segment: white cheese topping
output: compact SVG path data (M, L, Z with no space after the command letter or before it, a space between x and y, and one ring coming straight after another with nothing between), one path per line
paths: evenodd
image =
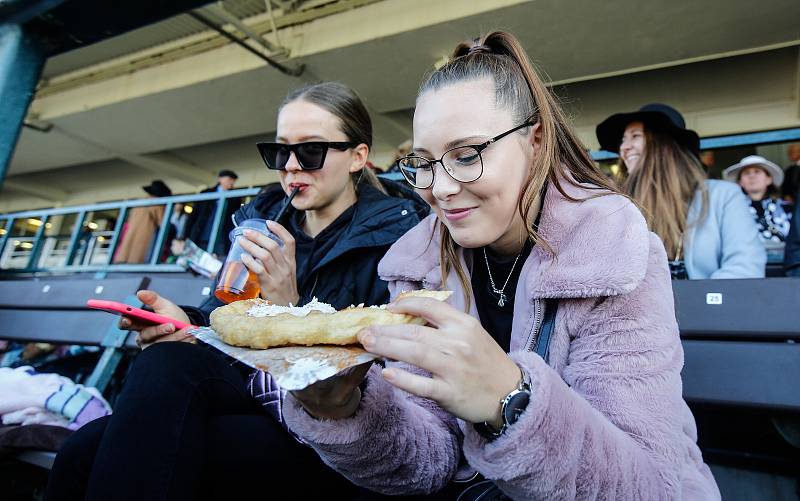
M335 313L337 311L330 304L319 302L315 296L309 303L301 307L290 305L286 306L271 304L264 302L253 306L247 311L247 315L254 317L264 317L275 316L281 314L290 314L299 317L304 317L310 314L312 311L327 314Z

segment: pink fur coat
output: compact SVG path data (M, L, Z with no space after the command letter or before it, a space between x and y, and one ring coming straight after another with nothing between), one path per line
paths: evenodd
M617 194L585 199L596 192L561 182L568 195L585 201L575 203L565 199L552 184L547 190L540 227L541 234L555 252L555 257L537 245L525 262L516 292L510 356L529 374L533 386L530 407L502 437L487 443L470 425L455 418L434 403L400 391L383 380L377 367L371 368L360 407L353 417L339 421L317 420L309 416L292 396L287 397L284 414L288 426L318 452L323 460L358 485L388 494L429 493L439 489L456 476L476 469L515 500L573 499L712 500L721 496L696 444L696 424L682 397L681 371L683 360L665 251L659 238L648 231L642 215L631 202ZM454 289L451 304L464 309L463 289L453 272L441 285L437 220L430 216L396 242L379 265L380 276L389 282L392 296L411 288ZM528 349L537 320L537 307L545 297L560 299L548 363ZM469 252L462 263L469 270Z

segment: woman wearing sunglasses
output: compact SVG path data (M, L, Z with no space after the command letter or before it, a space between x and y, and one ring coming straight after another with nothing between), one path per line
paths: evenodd
M423 316L428 326L374 326L358 334L365 349L394 361L382 368L376 365L288 396L283 414L289 427L322 456L325 462L358 484L386 494L431 494L455 481L481 477L461 492L461 499L719 499L719 492L696 444L696 425L681 393L682 356L665 250L633 203L609 186L581 145L556 102L533 69L516 38L498 31L471 43L458 45L450 61L427 78L415 103L413 153L399 162L404 175L436 212L401 238L378 266L393 295L419 287L455 290L449 305L414 297L390 305L392 311Z
M270 497L270 483L281 482L280 492L296 487L299 498L335 491L345 494L356 487L324 465L312 449L295 440L282 425L282 392L267 374L236 365L216 351L189 342L192 338L184 330L176 331L171 324L147 327L123 319L123 329L139 330L139 341L147 347L137 358L110 418L90 422L67 441L55 461L48 488L48 499L237 499L249 496ZM340 309L353 304L383 304L389 300L388 285L377 276L377 264L389 247L428 212L427 206L410 190L378 179L365 167L372 141L372 125L366 109L354 91L338 83L322 83L293 91L279 108L276 141L257 145L268 168L279 172L282 190L266 190L236 213L236 220L274 217L292 190L299 188L282 225L271 221L268 227L286 243L282 249L259 233L246 235L244 264L259 277L262 295L279 304L304 304L315 297ZM208 314L221 303L213 297L199 308L180 307L148 290L138 297L158 313L197 325L208 325ZM410 193L410 198L388 197L383 187Z

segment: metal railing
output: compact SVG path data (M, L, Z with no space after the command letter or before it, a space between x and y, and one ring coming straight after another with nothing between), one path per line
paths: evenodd
M256 196L259 192L259 187L218 192L104 203L80 206L36 210L0 215L0 273L68 272L115 271L135 272L170 271L186 271L182 266L160 262L161 252L165 245L175 204L212 201L217 203L207 249L210 253L221 234L222 221L229 198ZM165 206L164 215L151 246L148 262L141 264L113 264L113 259L129 209L149 206ZM86 218L91 213L116 211L114 229L88 232ZM70 232L65 234L46 235L51 220L73 215L75 219ZM23 222L38 228L33 235L13 235L16 222Z
M796 141L800 140L800 128L791 128L787 129L759 132L746 133L702 138L700 144L701 150L710 150L737 147L758 145L787 142ZM593 151L592 156L594 160L599 161L613 159L619 157L616 154L605 151Z
M0 274L46 272L154 272L173 272L186 271L181 265L159 262L167 237L174 206L178 203L215 201L217 205L206 250L212 252L219 237L226 238L219 233L223 225L222 219L229 199L240 197L251 197L260 193L258 187L210 193L155 198L60 208L36 210L0 215ZM128 211L134 207L165 205L163 218L154 240L147 264L113 264L113 259ZM800 140L800 128L789 129L705 138L701 140L701 149L705 150L766 144ZM88 215L103 211L116 211L115 221L113 229L86 231L85 221ZM69 234L47 235L51 219L75 215L75 221ZM15 222L30 221L38 229L31 235L25 234L13 235ZM593 151L592 156L597 162L617 158L614 154L602 151ZM380 175L385 178L402 181L402 174L395 172Z

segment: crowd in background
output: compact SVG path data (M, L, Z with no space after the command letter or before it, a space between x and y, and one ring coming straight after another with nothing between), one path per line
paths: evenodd
M176 203L170 216L165 248L158 250L161 262L170 262L183 251L187 239L203 249L208 248L216 213L217 200L195 202L188 214L184 203ZM120 242L115 251L113 260L113 264L137 264L147 262L153 252L157 234L164 216L165 205L152 205L144 207L136 207L131 210L123 226L120 238ZM211 253L217 256L224 256L230 247L230 242L225 236L235 227L232 217L242 204L242 197L232 197L227 199L218 237L214 243ZM200 192L202 194L233 190L238 176L234 171L228 169L219 171L216 185ZM153 180L151 184L142 188L151 198L172 197L172 190L162 180Z
M668 105L650 104L635 112L614 114L597 127L597 136L602 149L619 154L617 175L608 173L609 179L624 189L639 205L648 219L652 230L661 237L666 246L674 278L755 278L765 276L765 263L778 266L785 261L786 276L800 275L800 246L796 230L791 231L800 178L800 143L788 144L787 153L792 163L785 168L759 155L749 155L724 169L721 180L710 180L700 151L699 136L687 127L680 113ZM187 212L184 204L174 204L165 246L161 251L161 262L174 262L184 249L186 239L207 250L217 204L214 200L195 203ZM150 206L132 209L123 228L120 242L114 254L114 263L145 263L152 254L157 233L163 217L164 206ZM231 198L227 202L220 229L211 254L224 257L230 246L228 235L234 224L231 217L244 201L240 198ZM211 193L234 189L238 175L230 170L221 170L216 185L200 192ZM167 197L173 194L163 181L155 180L143 189L150 197ZM387 172L399 172L396 162L411 152L411 140L399 144ZM385 171L368 162L367 167L378 173Z
M445 499L465 487L449 483L462 472L482 494L474 499L555 498L560 492L586 492L589 497L718 499L720 494L696 444L696 425L681 395L678 327L666 264L673 279L764 278L768 262L783 262L789 275L799 273L796 172L800 169L800 151L791 148L793 167L786 170L760 155L748 155L724 170L723 179L710 179L701 158L700 140L678 111L665 103L613 114L596 126L600 148L618 154L619 177L604 178L511 34L493 33L474 45L459 45L449 63L427 78L417 102L427 144L400 145L390 170L398 171L415 190L375 178L368 150L372 146L372 121L357 95L341 83L316 84L291 92L279 109L276 143L258 143L267 169L278 171L282 185L264 191L244 206L240 199L228 199L224 215L217 214L217 201L196 202L189 214L180 203L174 206L165 246L175 255L189 242L224 257L230 244L226 237L239 218L261 221L281 242L247 231L237 243L246 251L240 261L258 279L259 295L279 305L307 305L319 297L337 309L353 304L384 305L408 288L449 289L455 291L450 304L406 301L395 311L425 318L429 325L400 334L374 326L359 333L358 343L389 361L384 367L366 366L334 378L327 386L283 393L267 373L235 364L218 354L194 344L193 337L171 324L145 325L125 316L119 328L138 331L137 344L144 349L130 373L113 415L100 417L71 437L55 461L47 499L107 499L114 491L136 499L137 491L180 493L187 498L199 491L223 486L228 496L257 486L237 481L267 471L295 486L309 475L318 481L308 488L347 492L358 499L385 499L384 495L419 493L419 499ZM155 248L165 205L131 209L113 259L114 264L145 262L166 250ZM224 304L214 296L198 307L179 306L151 291L139 291L138 298L156 312L187 324L209 326L211 312ZM447 141L473 119L497 135L480 144ZM536 350L528 348L519 325L545 312L536 327ZM204 194L234 189L237 175L226 169ZM171 189L158 179L142 189L152 198L171 197ZM428 391L414 384L411 365L430 374ZM508 418L505 405L525 391L529 397ZM195 482L197 471L214 471L218 478ZM560 338L540 350L538 345L549 331ZM164 470L171 478L144 483L127 473L157 480ZM472 98L469 114L452 103ZM215 220L221 221L217 241L211 241ZM560 449L561 454L536 457L537 452ZM302 194L288 204L287 191ZM430 390L446 381L447 391Z

